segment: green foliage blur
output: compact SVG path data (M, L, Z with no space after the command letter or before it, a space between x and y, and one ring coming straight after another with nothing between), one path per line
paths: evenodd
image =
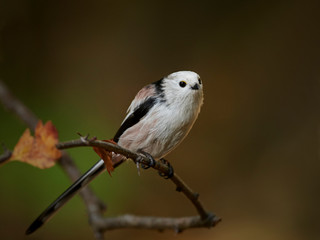
M214 229L193 229L177 235L171 231L161 232L141 230L117 230L106 233L108 239L215 239L223 240L274 239L319 239L320 190L319 133L319 39L320 19L318 1L93 1L44 1L0 0L0 77L17 97L21 100L43 121L52 120L58 129L61 142L77 138L76 131L103 139L113 138L135 93L143 86L172 72L180 70L193 70L200 74L204 84L205 102L198 120L186 140L168 157L177 172L200 196L207 209L222 217L223 221ZM93 239L84 205L78 196L72 200L46 225L33 235L25 237L24 232L29 225L71 182L58 166L44 171L18 162L12 162L0 167L0 239ZM134 165L128 162L115 171L111 178L106 174L100 176L90 185L101 199L108 204L107 217L127 213L158 216L185 216L197 214L192 205L180 194L175 191L173 184L160 178L154 170L147 170L139 177ZM21 121L0 106L0 140L11 150L26 127ZM77 148L69 151L81 170L86 171L98 158L90 148Z

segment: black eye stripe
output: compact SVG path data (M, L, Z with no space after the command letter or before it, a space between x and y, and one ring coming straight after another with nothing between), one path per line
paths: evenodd
M198 81L201 86L202 82L200 78L199 77Z
M180 81L179 83L180 87L184 88L186 86L186 82L184 81Z

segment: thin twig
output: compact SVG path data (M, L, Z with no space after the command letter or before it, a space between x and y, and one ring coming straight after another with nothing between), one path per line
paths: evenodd
M101 219L95 223L101 229L105 230L109 230L125 228L131 228L150 229L159 230L161 231L167 229L172 229L178 233L179 233L186 229L193 228L198 228L202 227L209 228L213 226L207 222L203 221L200 216L183 217L179 218L157 217L146 216L142 217L133 215L121 215L123 216L105 218ZM212 222L216 225L221 219L215 217Z

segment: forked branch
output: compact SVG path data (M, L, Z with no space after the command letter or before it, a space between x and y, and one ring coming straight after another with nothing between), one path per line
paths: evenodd
M105 217L101 214L106 207L87 186L79 193L86 206L90 221L89 221L93 229L96 239L103 239L103 232L111 229L128 228L155 229L159 230L170 229L180 232L189 228L204 227L209 228L215 226L221 219L205 210L202 204L198 199L199 195L190 189L176 173L170 179L176 186L176 190L181 192L192 202L200 216L175 218L157 217L143 217L131 215L124 215L116 217ZM20 101L10 92L4 83L0 79L0 100L6 109L10 111L20 119L33 131L39 119ZM150 160L144 156L130 151L119 146L107 142L91 139L83 138L71 141L57 144L57 148L62 149L84 146L93 146L98 147L121 154L137 162L147 165L149 165ZM64 151L59 163L62 168L73 182L81 176L80 172L69 155ZM157 161L153 168L164 173L169 173L168 166ZM0 157L4 161L9 158L10 151L6 150Z

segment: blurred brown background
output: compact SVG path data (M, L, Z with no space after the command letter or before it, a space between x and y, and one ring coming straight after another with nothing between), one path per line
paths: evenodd
M52 120L57 127L62 141L77 138L76 132L89 133L103 139L111 138L119 126L129 104L137 91L143 86L177 70L193 70L200 74L205 88L205 103L199 118L187 139L168 157L175 169L194 190L198 191L206 208L222 217L223 222L211 230L203 229L189 230L179 235L169 231L162 233L144 230L117 230L106 233L106 239L217 239L221 240L240 239L320 239L319 124L319 107L320 5L318 1L98 1L87 3L79 1L1 1L0 7L0 76L15 94L43 120ZM0 167L0 239L93 239L83 204L78 196L69 203L46 225L33 235L25 238L24 231L39 213L71 183L58 166L47 170L40 170L21 163L13 162ZM111 179L106 173L90 185L108 205L107 216L129 213L142 215L181 216L197 214L192 206L181 194L175 193L172 182L163 180L152 170L146 171L139 177L133 164L129 163L118 168ZM12 149L25 128L23 124L0 106L0 140ZM69 151L83 172L98 159L91 149L80 148Z

